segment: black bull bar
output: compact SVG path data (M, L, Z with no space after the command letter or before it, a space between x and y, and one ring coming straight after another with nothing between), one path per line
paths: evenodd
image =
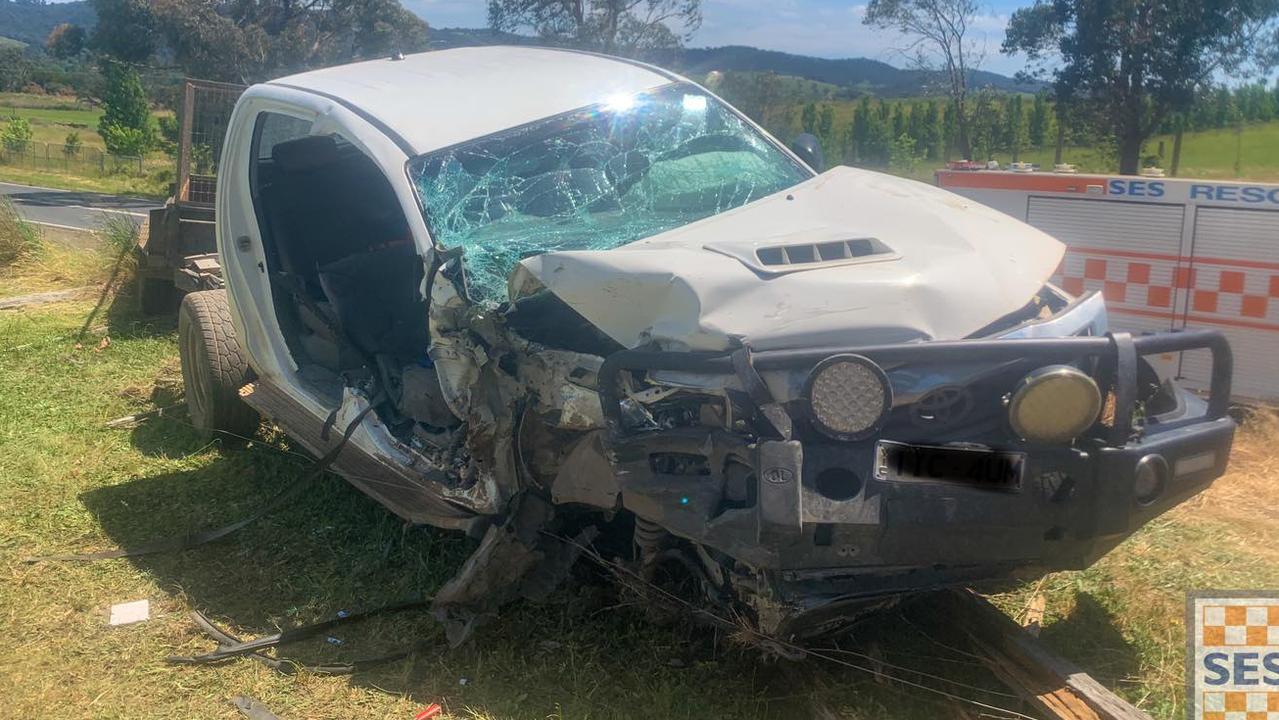
M1102 336L934 341L856 347L822 347L751 352L749 347L727 352L694 352L622 350L607 357L599 371L599 392L603 413L612 437L624 434L620 405L621 401L620 376L621 372L661 370L738 376L748 391L761 384L755 371L780 370L811 367L829 356L852 353L866 357L880 364L940 364L944 363L1022 360L1046 364L1067 363L1092 358L1099 360L1100 375L1111 379L1116 402L1116 415L1107 440L1114 446L1123 446L1130 437L1133 407L1137 398L1137 358L1149 355L1204 349L1211 351L1212 367L1207 416L1186 418L1161 425L1165 429L1225 417L1230 407L1233 360L1231 348L1220 330L1194 329L1133 336L1127 333L1112 333Z

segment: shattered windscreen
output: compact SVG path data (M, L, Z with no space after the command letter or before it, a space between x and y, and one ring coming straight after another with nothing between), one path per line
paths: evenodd
M408 168L436 241L446 247L462 247L471 290L479 299L500 300L506 297L506 278L521 259L550 251L610 249L741 206L809 179L811 174L716 99L687 84L674 84L647 93L610 99L603 103L415 158Z

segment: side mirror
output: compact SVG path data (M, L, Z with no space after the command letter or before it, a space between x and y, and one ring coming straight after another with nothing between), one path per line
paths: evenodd
M823 154L819 139L810 133L802 133L795 138L790 147L793 152L812 169L819 173L823 171L825 166Z

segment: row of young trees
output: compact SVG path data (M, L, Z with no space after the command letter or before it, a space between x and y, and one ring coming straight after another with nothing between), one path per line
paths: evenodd
M851 109L851 117L837 124L835 104L809 102L800 109L797 127L789 127L793 122L770 128L783 134L793 131L811 133L821 140L829 161L861 165L883 166L903 161L903 152L910 157L938 162L970 155L963 153L959 139L958 114L953 105L939 99L886 101L864 96ZM1048 147L1056 142L1056 121L1051 103L1042 95L1030 97L979 92L974 96L967 126L972 159L986 160L1005 153L1016 162L1023 151Z

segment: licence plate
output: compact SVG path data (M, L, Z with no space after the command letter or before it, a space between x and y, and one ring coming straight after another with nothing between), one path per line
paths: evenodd
M913 445L881 440L876 446L875 477L881 480L907 482L932 482L953 483L1006 491L1020 489L1026 454L982 449Z

